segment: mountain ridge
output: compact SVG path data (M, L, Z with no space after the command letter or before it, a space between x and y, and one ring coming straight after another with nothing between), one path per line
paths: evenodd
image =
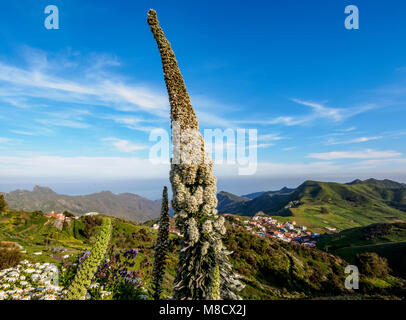
M9 207L16 210L33 211L68 211L74 214L81 215L88 212L97 212L136 222L143 222L158 217L160 213L161 200L157 200L153 201L135 194L129 193L125 193L115 194L110 191L104 190L100 192L83 195L74 195L74 196L57 193L50 188L36 185L31 191L18 189L7 193L3 193L6 201Z
M307 180L295 189L288 189L289 192L275 191L264 192L259 196L248 201L229 202L226 207L218 206L219 213L228 213L246 216L252 216L261 211L268 215L277 217L282 220L287 219L294 220L298 223L314 228L314 230L321 231L328 227L332 227L342 230L348 228L357 227L379 222L385 222L406 221L406 187L401 183L386 179L386 180L367 179L363 181L358 179L351 183L322 182ZM234 198L229 195L229 199Z
M321 227L330 224L339 228L360 226L366 224L362 220L372 223L376 221L370 216L375 212L383 211L384 221L389 222L397 219L406 220L406 184L387 179L379 180L373 178L365 180L357 179L348 183L322 182L307 180L296 188L284 188L274 191L263 191L240 196L222 190L217 194L218 202L218 212L252 216L261 211L269 215L284 217L293 217L297 220ZM80 215L93 211L137 222L142 222L159 217L161 201L157 200L153 201L132 193L122 193L116 194L107 190L85 195L72 195L59 194L48 187L35 185L32 191L19 189L7 193L3 193L10 208L18 210L33 211L68 211ZM370 211L368 219L360 219L365 213L360 212L354 217L351 211L358 212L361 207ZM352 223L345 224L343 220L344 217Z

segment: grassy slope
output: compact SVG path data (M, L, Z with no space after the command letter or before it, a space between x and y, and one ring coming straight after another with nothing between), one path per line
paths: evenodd
M406 279L406 223L394 223L392 224L375 224L370 226L345 230L337 234L323 236L318 243L319 248L340 256L350 262L354 262L357 254L368 252L375 252L388 259L388 263L394 273Z
M315 297L338 295L347 295L350 293L343 286L345 277L343 269L347 263L340 258L319 250L314 250L282 242L275 239L266 239L255 236L245 231L237 232L232 232L227 222L229 232L225 242L228 248L234 252L230 257L235 269L241 275L246 286L241 295L245 299L269 299ZM85 237L83 231L85 227L83 217L61 231L52 226L53 219L49 220L40 213L30 213L11 211L0 215L0 240L18 241L26 249L28 258L33 261L40 261L59 262L62 254L79 254L84 248L92 246L93 236ZM157 231L145 225L141 225L112 217L113 227L113 239L111 243L113 252L121 252L130 248L138 248L140 252L135 268L138 268L141 261L145 256L153 257L153 245L156 237ZM171 243L167 261L168 263L164 279L164 296L169 297L173 294L172 290L177 260L177 236L170 234ZM390 277L386 279L364 279L364 280L391 289L403 281ZM57 255L51 252L52 247L65 248L68 252ZM45 238L51 238L51 244L44 245ZM38 251L43 251L42 255L38 256L31 254ZM372 285L378 289L375 293L380 292L377 285Z
M86 244L80 239L73 237L73 225L67 226L61 231L53 226L54 219L49 219L39 212L28 213L28 212L10 210L0 215L0 239L4 241L10 241L17 242L22 245L27 254L27 258L37 261L56 261L54 254L49 250L53 247L64 247L67 251L65 254L75 254L82 250ZM48 255L34 255L34 252L48 252ZM45 240L49 238L50 244Z
M406 211L400 211L406 209L406 189L390 189L372 185L364 184L347 185L336 183L329 183L310 181L306 181L291 197L299 199L304 203L296 208L289 209L294 218L297 223L305 225L317 231L321 231L325 226L335 227L341 230L355 227L364 226L374 223L383 222L393 222L397 220L406 221Z

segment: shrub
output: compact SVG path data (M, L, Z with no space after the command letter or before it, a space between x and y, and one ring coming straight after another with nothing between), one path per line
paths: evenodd
M85 217L83 220L83 230L79 230L79 233L83 236L88 239L90 239L91 236L94 235L95 231L98 226L102 225L102 218L95 216L85 216Z
M93 278L91 288L89 291L91 298L97 300L103 298L103 293L107 292L111 294L111 298L115 300L138 300L147 298L144 294L141 277L144 275L140 270L131 270L135 264L135 260L138 254L138 249L128 249L122 254L119 253L115 254L111 253L110 257L98 269Z
M5 209L7 205L3 194L0 194L0 213Z
M364 275L378 278L385 277L389 274L390 270L389 265L388 267L387 259L379 256L378 254L370 252L360 254L356 256L356 264L360 271L360 273Z
M19 249L13 248L0 247L0 270L9 268L14 267L19 263L22 258L22 255Z
M64 211L63 213L66 217L73 218L76 216L68 211Z

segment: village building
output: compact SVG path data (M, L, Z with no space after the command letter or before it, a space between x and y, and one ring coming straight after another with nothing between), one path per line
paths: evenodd
M46 214L47 217L52 217L58 220L65 220L65 215L62 213L57 212L53 211L51 211L47 213Z

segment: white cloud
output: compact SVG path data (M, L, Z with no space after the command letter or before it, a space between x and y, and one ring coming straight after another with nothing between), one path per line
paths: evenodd
M286 138L282 137L278 134L265 134L263 135L259 135L258 137L258 141L278 141Z
M360 143L369 141L373 140L377 140L383 138L380 136L376 136L374 137L362 137L353 139L348 142L351 143Z
M67 127L69 128L82 129L87 128L90 126L88 124L78 121L69 120L65 119L35 119L36 122L49 126Z
M343 118L343 110L345 109L338 109L330 108L318 103L310 102L294 98L291 100L297 103L310 107L314 110L314 117L321 118L325 118L330 119L334 121L341 121Z
M371 104L349 108L335 108L327 107L320 103L305 101L300 99L292 98L291 100L294 102L311 108L312 112L308 114L300 116L280 116L266 120L240 120L236 123L260 124L264 125L269 124L280 124L288 126L295 126L310 123L318 119L326 119L335 122L343 121L358 114L365 112L372 109L376 107L375 105Z
M382 136L372 136L368 137L361 137L348 140L340 140L330 139L325 143L328 145L347 144L357 143L361 143L370 141L377 140L382 138Z
M392 158L400 157L402 154L396 151L378 151L370 149L365 150L357 151L337 151L322 153L312 153L308 155L307 154L307 158L311 158L323 160L349 159L357 159Z
M109 178L113 179L128 178L146 178L167 177L169 170L169 165L154 165L147 159L142 159L134 157L69 157L47 156L21 157L12 157L0 156L0 175L4 178L12 177L13 178L72 178L76 179L97 178Z
M102 141L106 141L111 143L118 151L126 153L131 153L135 151L144 150L148 148L147 146L134 144L126 140L110 137L111 138L106 138Z
M389 166L400 165L405 166L406 164L406 159L404 158L390 158L388 159L376 159L366 160L359 162L359 165L363 165L375 167L382 165L391 165Z
M11 139L7 138L0 137L0 143L6 143L11 141Z
M127 111L141 110L157 116L165 116L169 105L167 97L163 91L159 91L137 84L132 84L115 74L105 70L106 66L116 65L118 64L101 62L102 58L89 61L79 71L75 69L73 73L69 72L75 64L64 57L58 57L53 60L48 59L47 53L39 51L36 57L42 62L37 65L31 64L26 68L20 68L0 61L0 97L2 101L18 107L25 107L29 104L21 102L28 98L36 97L59 101L92 105L101 105ZM63 59L63 63L57 63Z
M11 132L21 135L32 136L37 135L35 134L37 133L28 131L16 130L10 130Z
M335 108L327 107L320 103L306 101L299 99L293 98L292 101L312 108L314 112L307 118L305 122L310 121L320 118L328 119L337 122L341 121L372 109L377 107L373 104L368 104L355 107L347 108Z
M164 119L168 118L169 103L166 91L164 87L155 88L154 86L135 81L109 69L121 65L117 58L99 54L84 56L79 53L71 53L58 55L27 47L22 51L26 59L26 66L18 67L4 61L0 62L0 101L19 108L29 108L33 106L35 99L47 99L50 103L57 102L88 105L93 107L101 106L125 112L146 112L149 118ZM235 122L219 114L219 110L226 111L235 110L234 106L227 105L203 95L195 95L192 99L201 124L205 125L235 128ZM156 127L138 123L120 123L134 130L148 131ZM61 126L82 127L76 124L62 121L51 121Z
M342 132L349 132L353 131L357 129L355 126L353 126L348 128L342 129L338 129L335 131Z
M0 156L0 175L3 179L10 178L19 178L35 183L39 179L47 178L84 180L92 178L97 179L128 179L143 178L147 179L162 178L168 178L170 167L169 163L155 164L148 160L135 157L77 157L39 156ZM308 163L297 162L287 163L259 162L253 178L275 178L318 179L348 176L356 177L387 176L406 175L406 159L398 158L386 158L388 159L366 160L352 163L351 165L334 163L330 161L316 161ZM247 165L231 164L214 164L214 172L219 178L238 177L238 169Z
M276 145L273 143L263 143L259 144L255 144L251 145L251 144L246 147L248 149L257 149L266 148Z
M110 119L116 122L117 123L122 125L122 126L132 130L136 130L146 132L150 132L154 129L158 128L158 126L146 125L150 123L155 123L162 122L158 119L145 119L140 117L128 116L115 116L113 115L108 117L103 117L106 119Z
M46 125L48 128L49 126L66 127L80 129L87 128L91 126L85 122L85 117L91 115L90 111L83 109L72 109L70 110L65 110L57 112L44 112L40 115L43 117L39 119L35 119L36 122Z
M47 127L27 127L27 128L23 130L19 130L15 129L10 130L10 132L20 135L31 136L33 136L48 135L53 133L54 131L51 129ZM47 126L49 125L47 122Z
M207 112L200 109L195 109L195 111L200 124L201 123L207 125L212 129L216 127L227 128L236 128L235 124L232 120L224 118L213 112Z

